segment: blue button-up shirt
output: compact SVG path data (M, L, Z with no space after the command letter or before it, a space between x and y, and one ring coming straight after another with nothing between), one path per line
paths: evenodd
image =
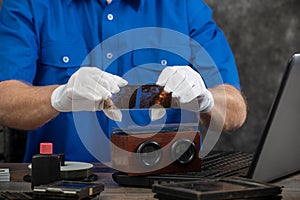
M96 66L111 73L123 76L130 84L143 83L154 83L164 66L181 65L190 65L203 71L202 75L208 87L212 87L220 83L205 76L211 74L205 71L211 64L204 63L201 59L203 52L191 45L191 39L199 43L212 59L217 67L222 82L233 85L239 89L239 79L232 52L222 32L211 19L212 11L200 0L113 0L111 4L107 5L105 0L4 0L0 15L0 81L14 79L23 81L39 86L55 84L65 84L73 73L82 65ZM102 112L80 112L76 113L62 113L54 119L38 129L28 133L27 149L24 161L30 161L33 154L38 153L39 143L45 141L54 143L54 153L65 152L67 160L92 161L109 159L109 144L102 141L109 137L113 127L122 126L130 126L125 116L120 124L108 119ZM183 118L179 110L168 110L168 116L164 119L166 123L191 122L197 118L191 114ZM130 113L133 121L139 125L146 125L150 123L149 115L146 110ZM98 139L98 134L106 136Z

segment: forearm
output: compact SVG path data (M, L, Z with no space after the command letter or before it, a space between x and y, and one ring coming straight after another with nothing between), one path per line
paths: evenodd
M43 86L39 87L26 84L22 82L13 80L6 81L0 82L0 94L1 98L0 105L0 124L6 126L13 128L25 130L30 130L35 129L39 127L58 115L59 111L58 113L51 105L51 95L53 91L57 86Z
M214 88L209 89L214 97L215 104L213 108L210 112L201 114L201 122L207 127L209 127L210 123L214 124L214 126L218 126L223 125L222 130L225 131L232 131L237 129L242 126L246 119L247 112L247 108L246 103L241 93L237 89L232 86L228 85L221 85Z

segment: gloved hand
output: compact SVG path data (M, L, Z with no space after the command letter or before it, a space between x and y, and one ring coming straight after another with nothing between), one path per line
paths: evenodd
M211 110L214 105L214 100L212 95L210 91L206 87L202 78L200 74L195 71L189 66L174 66L172 67L166 67L161 73L157 81L156 85L164 86L164 90L167 92L172 92L172 97L178 98L180 103L187 103L192 101L193 99L198 98L199 106L199 112L207 112Z
M118 76L105 72L95 67L82 67L71 76L68 83L60 86L54 90L51 96L51 103L54 108L58 111L62 112L77 111L92 111L103 110L106 114L109 113L108 117L113 118L118 121L121 121L121 112L117 109L113 111L109 110L105 111L106 107L104 106L108 105L108 109L111 103L105 103L112 97L112 93L116 93L120 91L120 87L127 85L127 81Z

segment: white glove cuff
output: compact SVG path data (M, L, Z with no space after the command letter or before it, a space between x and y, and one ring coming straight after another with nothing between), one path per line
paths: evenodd
M62 103L67 104L65 103L69 104L71 102L67 102L64 100L60 98L62 98L66 95L62 94L64 93L66 89L65 90L66 85L62 85L58 87L52 92L51 99L51 104L53 108L60 112L67 112L71 110L69 110L63 109L71 106L69 105L62 105Z
M210 111L213 107L214 105L214 101L212 93L208 90L206 90L204 94L205 95L202 95L198 97L199 107L200 113L206 113Z

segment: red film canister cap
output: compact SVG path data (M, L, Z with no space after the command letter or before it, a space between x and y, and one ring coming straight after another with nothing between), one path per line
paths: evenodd
M40 143L40 154L52 154L53 152L53 144L51 143Z

